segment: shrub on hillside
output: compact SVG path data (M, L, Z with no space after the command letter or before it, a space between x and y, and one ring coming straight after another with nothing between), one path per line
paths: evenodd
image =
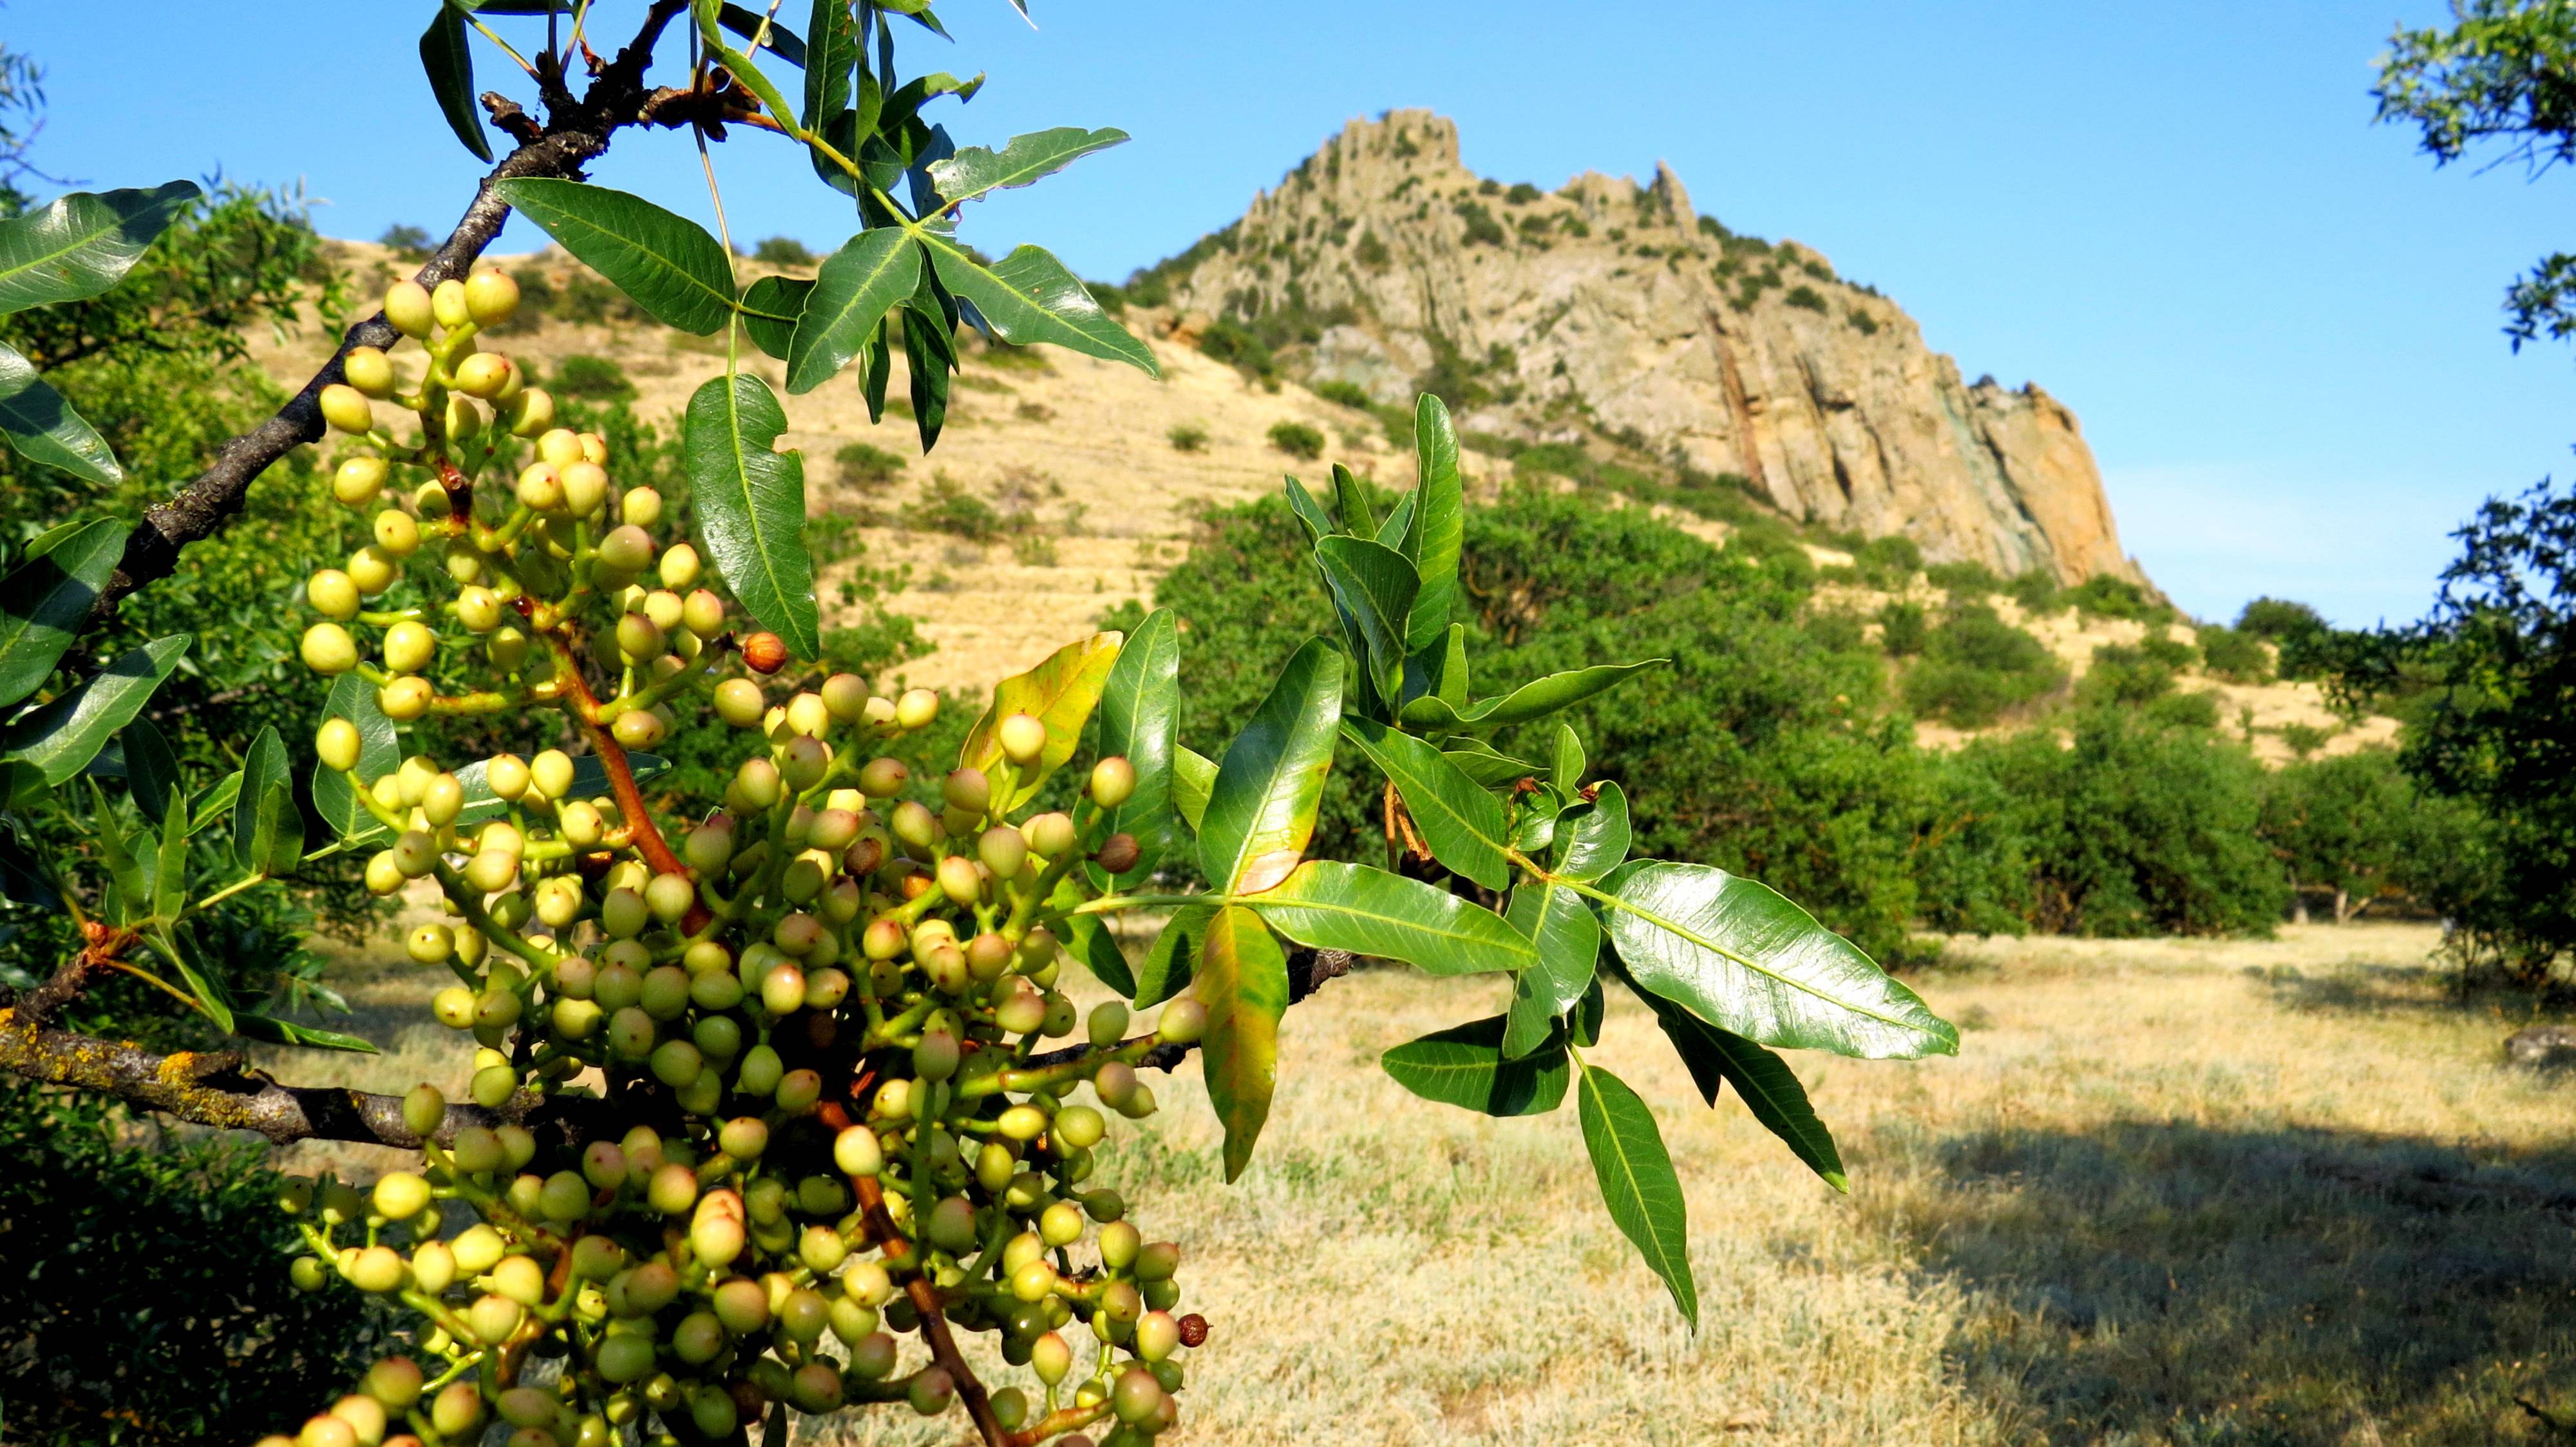
M758 242L752 258L759 263L777 266L808 267L815 264L817 258L801 241L785 236L774 236Z
M2278 651L2278 676L2292 681L2321 678L2336 669L2335 641L2338 633L2311 605L2266 596L2249 601L2241 611L2235 627L2239 632L2274 644Z
M1168 430L1166 436L1168 442L1175 450L1186 453L1203 452L1209 440L1209 433L1205 427L1194 423L1175 424Z
M1963 729L1990 726L2006 711L2046 695L2064 682L2065 668L2036 638L2009 624L1983 603L1954 604L1945 619L1925 636L1921 660L1906 674L1906 702L1916 713Z
M1326 443L1324 433L1310 425L1293 421L1282 421L1271 425L1266 435L1272 446L1279 451L1297 459L1310 461L1321 457Z
M2248 631L2217 624L2202 625L2197 632L2204 668L2211 676L2241 684L2262 684L2273 677L2273 658L2261 638Z
M558 363L549 385L558 396L600 402L623 400L634 397L636 390L621 365L611 359L589 354L571 354Z
M2043 569L2031 569L2015 576L2005 584L2004 591L2025 611L2034 615L2046 615L2062 611L2068 604L2067 592L2060 587L2054 575Z
M842 482L860 485L875 485L891 480L908 465L907 459L898 453L864 442L853 441L835 450L834 459Z
M1325 400L1363 411L1373 410L1373 400L1364 388L1353 382L1340 379L1331 379L1316 383L1312 389L1317 396Z
M1883 606L1877 614L1883 650L1893 657L1912 657L1922 653L1929 628L1926 612L1920 604L1895 600Z
M2006 583L1986 566L1972 561L1928 565L1924 570L1928 582L1960 599L1980 598L2004 591Z
M1867 540L1854 550L1855 567L1872 586L1884 588L1901 588L1917 573L1923 571L1923 559L1919 548L1912 540L1900 535L1890 535Z
M2173 615L2172 607L2157 601L2142 585L2107 574L2097 574L2065 592L2065 599L2087 615L2154 623L2168 621Z

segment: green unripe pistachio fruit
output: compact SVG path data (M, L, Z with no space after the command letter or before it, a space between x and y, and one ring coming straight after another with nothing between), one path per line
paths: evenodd
M354 387L342 382L324 386L319 398L320 409L326 422L334 429L353 434L363 434L373 427L372 409L367 396Z
M540 1195L540 1210L548 1220L559 1223L568 1223L579 1220L589 1213L593 1189L581 1174L571 1171L560 1171L547 1179Z
M476 1071L472 1077L470 1093L475 1102L487 1109L497 1109L507 1104L519 1085L518 1073L509 1065L491 1065Z
M371 1367L361 1382L361 1389L389 1412L407 1412L419 1399L425 1381L420 1368L407 1357L395 1356L380 1360Z
M1123 756L1109 756L1096 761L1090 776L1088 790L1094 802L1104 808L1117 808L1132 797L1136 782L1136 772L1131 762Z
M980 769L965 766L948 774L942 782L942 796L948 808L979 816L990 806L991 788L987 775Z
M438 283L431 293L433 315L440 327L453 330L467 325L472 319L463 281L449 279Z
M405 1264L401 1256L388 1247L379 1245L360 1249L349 1263L348 1276L352 1284L362 1291L374 1294L388 1293L399 1289L404 1282Z
M405 947L407 956L416 963L427 965L443 963L455 953L454 935L447 925L433 923L418 926L406 936Z
M430 1186L425 1179L415 1173L396 1171L379 1178L370 1193L375 1212L392 1221L408 1220L428 1207L431 1201Z
M347 506L363 506L373 501L382 489L389 472L389 466L383 459L369 456L358 456L346 459L338 465L333 474L332 489L334 497Z
M1085 1106L1073 1105L1059 1111L1054 1122L1055 1139L1076 1149L1088 1149L1098 1144L1105 1134L1105 1123L1099 1113Z
M1032 1105L1020 1104L1004 1110L996 1123L996 1128L1005 1138L1024 1142L1032 1140L1046 1131L1048 1120L1045 1112Z
M675 966L663 965L650 970L642 979L639 994L640 1007L655 1020L675 1020L687 1009L691 982L686 972Z
M307 629L300 643L299 653L306 666L319 674L334 676L349 671L358 661L357 646L345 628L334 622L320 622Z
M446 1098L437 1087L425 1083L415 1087L405 1095L402 1104L402 1112L405 1124L415 1135L425 1140L432 1136L443 1123L447 1106Z
M961 905L974 905L983 893L983 878L974 861L963 855L952 854L940 860L935 874L939 886L952 902ZM1017 840L1016 831L996 830Z
M430 1415L433 1427L444 1438L455 1439L467 1437L483 1422L485 1407L477 1382L468 1380L451 1383L433 1399Z
M621 1059L632 1061L645 1059L655 1048L657 1033L653 1020L638 1007L628 1004L614 1011L609 1020L608 1041L611 1051Z
M1048 729L1041 719L1025 713L1015 713L1004 718L996 729L996 736L1006 756L1016 763L1025 765L1035 761L1043 754L1048 742Z
M1123 1039L1131 1014L1123 1002L1110 1001L1095 1007L1088 1016L1087 1025L1088 1040L1097 1048L1110 1048Z
M609 1383L621 1385L641 1380L653 1371L657 1353L650 1338L633 1335L609 1336L600 1343L595 1359L600 1376Z
M1047 1006L1042 996L1023 982L1015 982L1021 986L1004 997L995 1007L995 1022L1004 1032L1026 1034L1039 1030L1044 1022Z
M611 530L598 544L599 561L618 572L631 575L640 572L653 562L654 550L651 538L644 528L630 522Z
M1158 1021L1157 1036L1162 1043L1183 1044L1195 1043L1202 1037L1206 1024L1206 1008L1194 998L1185 997L1172 1002L1164 1008Z
M1037 1338L1032 1347L1031 1366L1042 1382L1050 1388L1060 1384L1069 1373L1073 1359L1071 1347L1062 1337L1051 1331Z
M513 363L498 353L476 352L462 359L453 370L454 389L469 396L487 400L497 399L518 379Z
M657 1168L652 1175L647 1186L647 1201L657 1212L675 1216L689 1212L699 1199L699 1187L694 1171L684 1164L670 1163Z
M524 1319L525 1309L522 1304L500 1294L485 1294L467 1309L466 1322L478 1341L485 1345L498 1346L514 1334Z
M731 1062L741 1049L742 1028L738 1021L727 1015L711 1014L701 1017L692 1028L691 1038L710 1065ZM708 1009L726 1009L740 1001L740 985L729 974L711 973L696 978L691 987L692 1002Z
M656 1047L650 1057L650 1068L657 1079L675 1089L693 1083L703 1068L703 1058L693 1043L682 1040L670 1040Z
M862 1177L878 1176L883 1167L882 1145L874 1130L862 1125L853 1125L843 1130L836 1136L833 1149L834 1165L847 1175Z
M713 1313L728 1332L740 1336L760 1330L770 1324L771 1314L766 1292L757 1281L737 1276L722 1283L715 1290L712 1297Z
M1112 1394L1113 1411L1120 1421L1131 1424L1143 1421L1163 1405L1166 1394L1150 1372L1141 1368L1130 1368L1119 1375Z
M489 327L508 321L514 316L520 301L520 290L516 281L505 272L487 269L476 273L463 283L462 298L468 317L480 326Z
M728 1393L716 1387L702 1387L691 1390L688 1397L688 1409L692 1423L703 1437L719 1441L732 1432L739 1422L739 1412L735 1399Z
M933 1208L926 1226L926 1235L933 1245L953 1253L961 1254L972 1250L978 1242L974 1206L962 1196L948 1196L939 1201Z
M1119 1221L1104 1225L1099 1234L1099 1248L1103 1264L1113 1271L1124 1271L1134 1264L1142 1248L1141 1233L1130 1223Z
M769 1132L765 1123L757 1117L741 1117L726 1122L718 1133L719 1149L739 1162L757 1159L767 1148Z
M1168 1280L1176 1274L1180 1258L1180 1247L1174 1242L1157 1242L1144 1245L1136 1255L1135 1270L1138 1279L1145 1281Z
M809 1069L799 1069L787 1073L781 1080L774 1098L779 1109L789 1115L799 1115L814 1106L821 1096L822 1082L819 1072Z
M911 1054L916 1075L922 1080L934 1082L948 1080L955 1072L960 1060L960 1046L956 1037L944 1031L933 1030L925 1032Z
M907 1388L907 1400L917 1413L926 1417L938 1415L946 1411L954 1399L955 1389L951 1375L943 1369L934 1366L923 1369L912 1377Z
M1085 1229L1085 1217L1080 1207L1069 1201L1059 1201L1042 1213L1039 1222L1039 1236L1048 1247L1065 1247L1079 1240Z

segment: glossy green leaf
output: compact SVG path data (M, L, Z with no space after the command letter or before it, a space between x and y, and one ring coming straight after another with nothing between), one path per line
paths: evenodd
M789 344L787 388L793 395L808 392L837 375L863 348L890 310L919 287L922 254L899 227L884 227L859 233L823 262Z
M190 829L184 792L175 792L165 803L165 811L160 820L160 841L154 870L153 917L164 924L174 922L183 910L187 897L186 887Z
M1335 494L1335 510L1340 532L1353 536L1375 538L1378 532L1378 523L1370 507L1365 484L1343 464L1336 463L1333 467Z
M1428 695L1414 699L1401 712L1403 723L1420 728L1464 728L1489 729L1532 721L1600 694L1635 674L1667 663L1668 659L1653 659L1636 663L1599 665L1552 675L1528 683L1499 698L1489 698L1461 711L1444 698Z
M1550 871L1559 876L1588 884L1625 862L1632 841L1628 810L1623 791L1614 781L1598 784L1595 799L1587 805L1579 803L1559 818Z
M1244 1171L1268 1115L1276 1085L1279 1023L1287 1005L1288 987L1285 956L1276 939L1251 910L1229 906L1216 912L1199 941L1195 987L1207 1011L1206 1032L1201 1043L1202 1068L1212 1108L1225 1129L1225 1178L1231 1183Z
M362 780L371 782L398 767L402 758L395 725L378 707L375 688L353 673L336 677L324 704L321 719L345 718L358 728L362 745L354 773ZM343 837L362 836L381 827L359 798L349 778L317 762L312 779L312 797L318 814L335 833Z
M915 228L942 283L957 297L972 302L1002 339L1016 345L1050 343L1101 359L1128 363L1155 377L1161 374L1150 349L1106 314L1080 281L1051 254L1033 245L1023 245L988 267L935 228Z
M1285 478L1285 491L1291 510L1305 527L1312 542L1334 535L1335 527L1331 515L1309 489L1298 479L1292 475Z
M1101 914L1066 914L1051 926L1067 954L1080 961L1095 978L1123 998L1132 997L1137 993L1136 981L1122 948ZM1073 878L1068 877L1059 880L1047 903L1050 910L1069 910L1083 902L1087 894Z
M1688 1253L1685 1203L1678 1180L1650 1109L1624 1082L1606 1070L1582 1064L1578 1082L1578 1118L1599 1186L1613 1221L1667 1286L1678 1308L1696 1329L1698 1306Z
M1061 127L1012 137L999 153L982 147L967 147L927 168L939 196L949 210L998 190L1028 185L1086 155L1115 146L1130 138L1125 132L1114 129L1086 130L1076 127Z
M806 514L801 454L774 450L788 420L766 382L749 372L712 378L698 389L686 411L683 448L695 509L710 561L748 611L764 626L783 637L801 658L812 660L821 655L812 561L803 539Z
M1415 566L1421 586L1409 633L1409 650L1421 652L1442 644L1458 592L1458 568L1463 544L1464 508L1457 439L1445 404L1435 394L1423 393L1417 401L1415 424L1417 471L1414 508L1402 549Z
M119 282L171 220L203 194L196 185L182 179L155 188L69 193L39 210L0 222L0 316L38 306L81 300L101 294Z
M126 530L113 520L97 518L42 537L43 551L32 553L0 583L0 709L17 703L44 683L121 559Z
M782 127L794 127L797 111L789 103L784 92L752 56L726 42L718 32L720 13L716 24L701 24L701 38L710 57L727 69L744 89L750 92Z
M1190 985L1203 938L1216 914L1215 905L1187 905L1173 913L1148 949L1132 998L1136 1009L1150 1008L1175 996Z
M891 374L892 344L883 330L867 344L864 355L864 369L861 384L863 399L868 407L870 424L877 425L883 421L888 386Z
M90 482L106 485L121 483L125 477L108 443L57 391L39 377L33 365L13 349L0 344L0 434L6 434L13 449L31 461L68 472Z
M1713 1107L1723 1084L1732 1084L1753 1115L1835 1190L1848 1193L1850 1187L1835 1142L1815 1113L1802 1083L1781 1056L1752 1042L1704 1023L1676 1004L1639 989L1705 1099Z
M719 241L694 222L629 193L585 183L548 178L515 178L494 183L502 198L660 322L697 335L711 335L723 327L734 311L735 297L730 263Z
M1537 958L1516 977L1503 1046L1505 1054L1518 1059L1544 1044L1562 1016L1581 1000L1595 979L1600 942L1600 927L1587 901L1560 882L1527 879L1514 888L1505 913L1509 925L1531 942Z
M1172 786L1172 805L1194 835L1200 831L1204 814L1218 774L1218 765L1184 746L1175 747Z
M1770 888L1710 866L1639 860L1616 869L1603 882L1612 897L1605 920L1620 958L1637 984L1723 1029L1771 1047L1820 1049L1858 1058L1916 1058L1929 1053L1956 1053L1957 1030L1931 1012L1912 991L1885 974L1865 954Z
M1403 961L1436 975L1522 970L1538 960L1533 943L1499 916L1441 888L1383 870L1336 861L1310 860L1300 865L1279 885L1248 902L1283 935L1311 948L1345 950L1357 955Z
M1422 1098L1503 1118L1552 1112L1563 1100L1570 1073L1569 1060L1561 1042L1528 1058L1506 1058L1500 1046L1505 1032L1504 1017L1494 1016L1435 1032L1390 1048L1381 1055L1381 1067L1404 1088Z
M1108 880L1117 888L1127 889L1148 876L1172 843L1177 828L1172 805L1174 762L1180 706L1178 679L1179 647L1176 615L1170 609L1158 609L1148 615L1120 649L1100 697L1099 757L1124 757L1135 770L1135 785L1127 800L1106 814L1109 833L1126 833L1138 841L1140 852L1135 867Z
M1415 493L1407 492L1399 497L1393 508L1376 530L1375 540L1382 545L1402 551L1406 533L1411 529L1416 498Z
M167 928L169 921L165 918L145 933L144 938L159 955L178 970L189 991L218 1030L228 1034L237 1030L238 1019L233 1010L231 1000L219 976L200 970L192 956L195 950L184 930L175 935Z
M418 51L435 100L456 137L475 158L490 164L494 157L475 97L471 57L465 15L452 5L442 4L419 42Z
M26 847L13 826L0 822L0 899L49 911L62 909L62 899L43 863L35 853Z
M1413 606L1416 583L1410 563L1396 550L1368 540L1334 535L1321 540L1313 547L1317 563L1338 607L1353 621L1373 680L1383 695L1394 695L1406 651L1406 620Z
M14 720L0 734L0 756L17 759L35 768L47 786L57 786L79 773L140 711L178 663L191 643L191 635L176 633L130 649L63 696Z
M231 851L234 865L245 873L274 872L290 866L302 843L300 821L292 812L290 765L284 743L273 726L263 726L245 754L241 778L242 802L233 821ZM281 800L286 810L277 812Z
M1510 879L1506 822L1502 804L1430 744L1366 719L1345 719L1342 731L1392 783L1436 860L1454 872L1489 889L1501 890Z
M101 861L107 866L110 888L107 911L110 922L121 925L143 918L149 911L150 881L135 851L136 842L145 836L128 839L121 818L94 777L86 781L91 795L91 816Z
M1269 694L1229 745L1212 788L1199 828L1199 854L1203 877L1224 893L1251 896L1276 885L1296 867L1312 834L1341 714L1343 659L1323 639L1311 639L1288 661Z
M756 279L743 293L740 310L744 332L766 355L786 361L798 321L815 286L815 282L775 275Z
M185 793L178 759L160 730L148 718L138 717L120 731L125 777L130 796L144 819L157 828L162 824L175 797L185 810Z
M899 313L906 355L909 399L915 414L916 429L925 454L935 446L944 424L954 363L943 327L908 306Z
M853 70L864 58L864 38L858 33L851 0L812 0L806 34L806 54L799 61L805 72L805 90L801 124L808 130L821 129L826 119L848 109L853 98ZM817 165L829 165L817 154Z
M1569 724L1559 723L1556 728L1551 754L1550 783L1562 794L1570 798L1580 786L1587 761L1581 740Z
M1479 786L1491 789L1511 784L1521 778L1534 776L1541 772L1540 765L1497 752L1481 741L1469 739L1451 739L1441 750L1443 757Z
M371 1054L380 1053L378 1047L362 1038L302 1025L258 1014L236 1013L233 1017L233 1032L245 1037L282 1045Z
M1001 721L1015 714L1033 715L1047 726L1047 741L1037 761L1017 767L1016 783L1005 798L997 792L996 806L1013 812L1034 797L1047 778L1071 758L1121 651L1122 635L1113 631L1100 633L1061 648L1030 670L1000 681L987 708L971 728L961 749L960 766L979 769L990 775L1007 765L998 732Z
M191 831L202 833L212 822L229 815L236 801L242 782L242 771L236 769L200 792L190 801Z

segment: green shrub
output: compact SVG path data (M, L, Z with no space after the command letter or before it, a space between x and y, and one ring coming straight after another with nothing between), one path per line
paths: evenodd
M1928 582L1952 595L1954 599L1971 599L1980 598L2004 591L2006 584L1990 569L1974 561L1927 565L1924 570Z
M588 354L571 354L558 363L549 385L558 396L595 401L612 401L633 398L636 390L621 366L612 359Z
M1901 588L1917 573L1923 570L1922 556L1917 544L1902 535L1889 535L1867 540L1854 550L1855 568L1874 586L1884 588Z
M1895 600L1883 606L1877 614L1883 650L1893 657L1914 657L1923 651L1929 628L1926 612L1920 604Z
M2334 670L2337 632L2311 605L2265 596L2249 601L2241 611L2236 626L2237 631L2274 644L2278 652L2277 670L2280 677L2291 680L2307 680L2325 676Z
M916 530L938 532L980 544L998 539L1007 529L1007 521L989 502L966 491L962 485L942 471L923 487L920 499L901 510L902 525Z
M388 248L399 260L415 264L426 260L432 251L434 239L428 231L420 226L404 223L389 225L377 239L377 244Z
M1465 241L1471 245L1480 244L1501 247L1508 243L1509 235L1484 206L1474 201L1459 201L1452 209L1465 225Z
M2052 573L2044 569L2032 569L2015 576L2005 586L2004 591L2024 610L2034 615L2045 615L2063 611L2070 601Z
M774 266L807 267L815 265L816 257L801 241L785 236L773 236L758 243L753 254L754 261Z
M2091 664L2077 688L2077 701L2086 705L2144 706L2174 694L2179 671L2193 660L2196 650L2169 638L2151 637L2135 645L2103 644L2093 650Z
M1543 193L1532 183L1517 183L1510 187L1505 197L1507 203L1513 205L1524 205L1532 203L1540 199Z
M2273 675L2273 657L2259 637L2246 630L2215 624L2198 627L2197 635L2205 670L2214 677L2241 684L2261 684L2269 681Z
M1914 712L1964 729L1991 725L2006 711L2045 695L2063 683L2064 668L2037 639L2003 621L1989 606L1970 603L1954 605L1944 620L1925 637L1921 659L1905 675L1905 698Z
M2158 602L2139 584L2107 574L2097 574L2066 592L2065 598L2086 615L2151 622L2167 621L2174 615L2170 606Z
M1186 453L1203 451L1210 439L1206 427L1193 423L1180 423L1168 429L1166 436L1169 443L1175 450Z
M872 486L891 480L907 466L907 459L900 454L865 442L854 441L837 449L833 456L841 480L846 483Z
M1320 398L1343 406L1365 411L1373 410L1374 402L1367 391L1354 382L1340 379L1331 379L1315 384L1311 390Z
M1199 337L1198 346L1202 353L1218 361L1260 377L1276 376L1278 369L1277 361L1269 345L1250 329L1232 319L1220 318L1208 326Z
M389 1347L386 1315L345 1285L311 1296L292 1287L286 1268L295 1226L275 1205L277 1176L265 1166L263 1145L228 1137L178 1138L108 1102L0 1079L0 1257L11 1264L0 1280L0 1402L8 1443L47 1447L248 1442L273 1430L290 1402L294 1412L346 1384Z
M2112 708L2080 713L2070 748L2045 730L1974 743L1942 763L1938 788L1947 825L1927 834L1921 864L1925 921L1938 928L1992 930L2004 919L2047 932L2102 936L2267 933L2280 917L2288 895L2279 864L2257 834L2264 774L2250 754L2205 732L2165 729Z
M1786 305L1809 310L1821 314L1827 311L1827 304L1823 296L1813 288L1801 283L1787 292L1783 299Z
M1270 426L1266 435L1271 445L1277 450L1297 459L1310 461L1321 457L1327 439L1319 429L1304 423L1283 420Z

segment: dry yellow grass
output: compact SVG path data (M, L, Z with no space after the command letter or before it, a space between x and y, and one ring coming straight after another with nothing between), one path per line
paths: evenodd
M1253 1169L1234 1187L1219 1181L1216 1134L1193 1070L1159 1086L1168 1109L1144 1129L1115 1136L1102 1176L1128 1193L1148 1231L1184 1242L1186 1301L1216 1332L1194 1359L1182 1445L1751 1443L2315 1447L2547 1440L2512 1399L2576 1403L2569 1305L2576 1297L2576 1172L2567 1081L2502 1067L2497 1042L2518 1020L2454 1005L2425 959L2434 935L2421 926L2294 928L2272 942L1970 942L1918 985L1966 1030L1961 1057L1906 1065L1794 1058L1849 1158L1855 1194L1837 1198L1728 1101L1706 1110L1641 1010L1615 1004L1598 1054L1654 1106L1688 1189L1704 1326L1694 1338L1601 1214L1570 1109L1535 1120L1495 1122L1407 1097L1374 1066L1386 1045L1498 1006L1500 987L1379 971L1338 981L1290 1014L1281 1100ZM896 1412L846 1419L827 1438L845 1444L953 1443L961 1434ZM390 1088L453 1056L425 1025L398 1056L351 1064L366 1082ZM375 1027L416 1015L417 975L360 986Z

